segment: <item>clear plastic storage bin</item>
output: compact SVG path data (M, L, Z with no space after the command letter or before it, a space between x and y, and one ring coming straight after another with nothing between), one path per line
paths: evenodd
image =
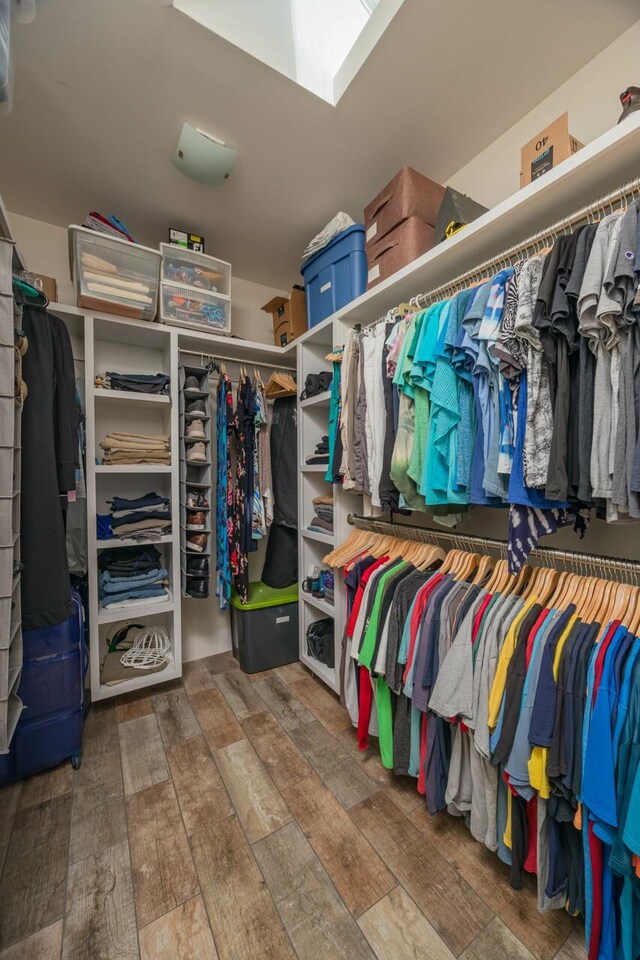
M168 323L225 334L231 331L231 300L224 296L189 286L163 281L161 285L161 320Z
M162 268L161 279L187 287L192 287L227 297L231 296L231 264L206 254L186 249L172 244L162 243L160 247L162 258Z
M153 320L157 312L158 291L161 255L159 251L103 234L73 224L69 229L70 256L77 294L77 305L85 308L143 320Z

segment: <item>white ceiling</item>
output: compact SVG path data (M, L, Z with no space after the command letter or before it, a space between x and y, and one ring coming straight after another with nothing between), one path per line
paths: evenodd
M13 113L0 119L0 191L9 210L61 225L82 221L89 208L119 215L141 242L156 246L172 225L206 235L208 251L232 262L235 275L283 289L297 279L300 254L307 241L341 208L360 220L363 206L405 162L443 182L638 19L637 0L536 0L535 4L505 0L407 0L335 109L176 11L164 0L39 0L36 21L17 27L17 63ZM170 162L184 120L239 148L240 154L231 179L221 187L204 187L186 179Z

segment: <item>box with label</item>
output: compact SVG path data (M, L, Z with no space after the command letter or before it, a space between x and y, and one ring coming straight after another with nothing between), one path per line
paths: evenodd
M205 238L199 235L171 228L169 229L169 240L170 244L178 246L201 253L205 253Z
M435 246L435 228L416 217L411 217L401 223L367 251L368 267L368 289L384 280Z
M307 318L305 293L304 289L296 285L292 289L290 298L280 297L275 297L261 308L272 315L275 345L284 347L307 330Z
M418 218L427 224L434 225L445 191L444 187L405 165L365 208L364 212L367 250L402 222L410 218Z
M566 112L521 148L520 187L526 186L577 152L584 145L568 133L568 113Z
M25 280L46 296L50 303L54 303L58 302L57 283L56 279L48 276L39 274L29 271L24 276Z

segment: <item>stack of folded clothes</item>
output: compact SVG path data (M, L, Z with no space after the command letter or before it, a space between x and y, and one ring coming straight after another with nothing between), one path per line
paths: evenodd
M160 552L154 545L103 550L99 557L99 598L101 607L115 609L153 604L168 596L168 572L162 565Z
M313 498L314 514L308 529L317 532L333 532L334 526L334 516L333 495L324 495Z
M165 395L169 394L170 377L165 374L125 374L108 371L95 376L95 386L100 389L117 390L140 393Z
M328 436L323 436L320 441L316 445L315 453L306 458L306 465L323 464L329 464L329 440Z
M106 516L98 516L98 539L106 539L116 537L143 542L154 541L171 531L171 515L169 498L159 495L153 491L135 499L128 499L120 497L114 497L111 502L111 513Z
M104 452L102 464L170 464L171 460L169 445L169 437L165 435L146 435L123 432L111 432L101 441L100 446Z

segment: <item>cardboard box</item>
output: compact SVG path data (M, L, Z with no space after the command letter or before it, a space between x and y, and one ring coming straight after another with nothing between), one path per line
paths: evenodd
M273 322L274 342L275 346L285 346L308 329L307 320L306 299L304 289L298 286L293 286L291 294L291 298L275 297L261 308L264 312L271 313Z
M521 154L520 187L527 185L558 165L562 161L567 159L584 145L568 133L568 113L565 112L539 134L522 147Z
M435 246L435 228L415 216L405 220L367 251L368 269L368 289L390 276Z
M418 218L427 224L434 225L446 188L405 165L376 197L365 207L364 214L367 249L377 243L402 222L410 218Z
M43 293L51 303L58 303L57 283L56 279L45 275L41 275L30 271L25 274L25 280L33 285L37 289Z

